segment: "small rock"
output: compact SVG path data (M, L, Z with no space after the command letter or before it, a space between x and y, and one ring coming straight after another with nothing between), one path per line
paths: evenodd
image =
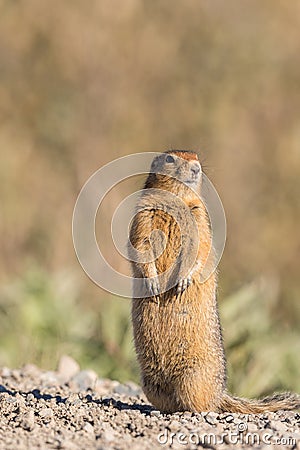
M155 417L157 417L161 415L161 412L158 410L153 410L150 412L150 416Z
M228 423L232 422L234 419L235 418L231 415L229 415L225 417L225 421Z
M124 394L130 396L135 396L142 393L141 389L135 384L131 382L129 382L125 384L118 383L118 385L114 387L113 392L117 393L118 394Z
M11 375L15 380L19 382L21 379L21 375L19 370L15 369L11 371Z
M13 404L17 403L17 398L13 397L8 397L6 400L7 403L9 403Z
M80 372L72 378L72 381L77 384L77 385L80 391L81 390L93 389L96 384L98 377L96 373L94 371L90 370L85 370Z
M58 373L66 379L69 379L76 375L80 370L80 367L78 363L72 358L66 355L63 355L60 359L58 365Z
M50 386L58 385L61 377L64 381L64 377L63 375L59 376L60 375L56 372L52 371L47 371L43 373L42 372L41 377L40 377L43 383L43 385L52 385Z
M34 411L32 410L31 409L28 413L24 414L20 422L20 425L24 430L31 431L33 430L35 423L34 415Z
M79 394L73 393L66 399L66 405L77 405L81 403L81 401L78 395Z
M2 377L10 377L11 375L11 370L9 368L5 367L2 368L0 373Z
M172 420L169 424L168 427L169 427L171 431L175 432L180 430L181 423L180 422L176 420Z
M118 385L114 387L113 392L115 392L117 394L121 394L130 395L134 396L141 393L141 389L140 389L133 383L128 383L124 384L118 383Z
M247 428L245 428L245 432L246 430L250 433L254 433L258 431L258 428L256 424L252 422L251 423L243 424L248 427Z
M277 431L284 432L287 430L287 427L285 423L280 421L272 420L270 422L270 428Z
M116 438L116 434L115 432L110 430L107 430L103 432L102 437L105 440L109 442L111 442L115 440Z
M28 393L26 397L26 400L29 402L33 401L35 398L35 397L32 393Z
M210 413L206 414L205 418L206 422L212 425L214 425L219 421L217 420L218 414L213 412L208 412Z
M40 371L36 365L27 363L29 364L24 365L22 369L25 374L31 376L38 376L40 373Z
M40 417L45 419L47 418L51 418L53 416L53 412L51 408L43 408L43 409L39 411L39 415Z
M84 425L83 430L86 431L88 433L94 433L94 429L92 425L88 422Z

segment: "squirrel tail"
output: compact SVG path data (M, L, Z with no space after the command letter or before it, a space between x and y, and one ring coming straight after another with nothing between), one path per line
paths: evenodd
M234 397L227 393L224 393L221 403L219 408L221 412L227 412L249 414L256 413L271 412L275 412L279 410L295 410L300 409L300 395L287 392L285 393L280 393L274 394L258 400L251 400L243 398Z

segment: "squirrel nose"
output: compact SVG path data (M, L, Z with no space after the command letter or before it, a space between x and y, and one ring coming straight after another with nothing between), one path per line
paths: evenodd
M194 172L192 173L196 175L200 172L200 168L198 164L193 164L195 165L191 166L191 171Z

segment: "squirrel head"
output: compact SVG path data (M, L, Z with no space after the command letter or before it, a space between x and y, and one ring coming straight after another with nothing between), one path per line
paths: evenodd
M146 182L145 188L153 187L157 187L175 192L184 194L188 190L192 189L199 192L201 184L202 172L202 168L196 152L184 150L170 150L159 155L153 160L148 178Z

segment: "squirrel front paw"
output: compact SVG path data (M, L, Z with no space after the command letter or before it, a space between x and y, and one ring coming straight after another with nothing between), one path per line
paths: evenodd
M192 277L193 276L189 275L187 277L180 280L177 286L177 290L176 288L177 294L179 294L185 291L190 285L192 281Z
M158 280L154 278L145 278L146 296L149 297L158 296L160 293L160 285Z

